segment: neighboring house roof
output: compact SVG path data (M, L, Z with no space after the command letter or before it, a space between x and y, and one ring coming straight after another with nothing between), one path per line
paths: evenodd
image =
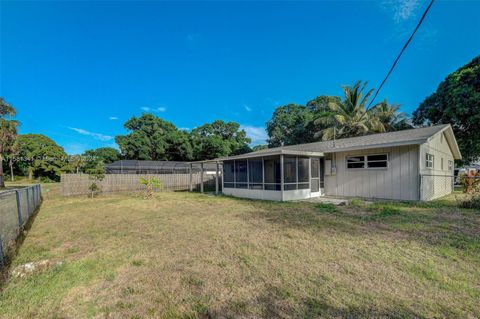
M325 141L294 145L265 149L237 156L222 158L220 160L276 155L280 154L295 155L322 155L325 153L332 153L342 151L360 150L365 149L396 146L409 145L419 145L427 142L437 134L444 131L449 144L455 159L461 159L461 155L450 124L439 125L412 129L386 133L379 133L356 137Z
M118 169L133 170L170 170L183 169L188 170L190 166L190 162L168 161L158 161L136 160L120 160L104 166L107 170L111 169L120 170ZM204 170L215 170L216 168L215 164L204 164Z

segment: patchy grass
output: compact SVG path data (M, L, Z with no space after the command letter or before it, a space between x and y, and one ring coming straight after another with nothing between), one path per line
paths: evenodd
M0 318L172 318L241 317L246 318L391 317L395 318L466 317L480 317L480 212L472 209L459 209L450 198L426 204L385 202L367 203L358 200L345 207L314 203L280 203L248 200L188 193L159 193L150 202L134 196L120 195L89 199L82 197L58 197L58 185L48 185L49 191L44 190L46 199L12 266L44 259L65 262L60 266L23 279L11 278L3 285L0 297Z

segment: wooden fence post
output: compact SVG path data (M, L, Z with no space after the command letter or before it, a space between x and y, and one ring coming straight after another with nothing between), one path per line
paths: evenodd
M203 167L204 169L203 163L201 163L201 186L200 184L201 188L201 193L205 192L204 191L204 171Z
M193 190L193 181L192 168L193 164L191 163L190 162L189 169L189 189L191 193Z
M16 196L17 208L19 224L20 228L22 228L23 223L22 216L21 205L20 201L20 197L19 190L15 190Z
M215 194L218 195L219 193L219 164L220 163L216 162L216 170L215 187Z

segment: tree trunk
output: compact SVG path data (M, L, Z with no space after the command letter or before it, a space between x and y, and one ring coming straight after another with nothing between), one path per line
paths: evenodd
M14 182L14 177L13 164L13 160L11 157L9 161L10 171L10 178L11 182Z
M28 178L29 180L33 180L33 169L34 168L30 167L28 169L28 175L29 173Z
M76 174L79 174L79 167L77 165L76 170Z
M3 158L0 154L0 188L5 188L4 178L3 169Z

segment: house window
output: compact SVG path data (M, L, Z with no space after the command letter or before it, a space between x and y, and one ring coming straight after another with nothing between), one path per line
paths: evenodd
M453 161L449 160L448 163L448 171L452 172L454 168L453 165Z
M367 158L367 167L370 168L387 168L388 166L388 155L386 154L379 154L377 155L368 155Z
M384 168L388 168L388 154L373 154L375 155L353 156L347 157L347 169L361 169L365 168L369 169Z
M426 168L433 168L434 166L434 155L427 153L426 154Z
M365 156L350 156L352 157L347 157L347 168L350 169L365 168Z
M445 159L441 158L441 170L444 170L444 160Z

